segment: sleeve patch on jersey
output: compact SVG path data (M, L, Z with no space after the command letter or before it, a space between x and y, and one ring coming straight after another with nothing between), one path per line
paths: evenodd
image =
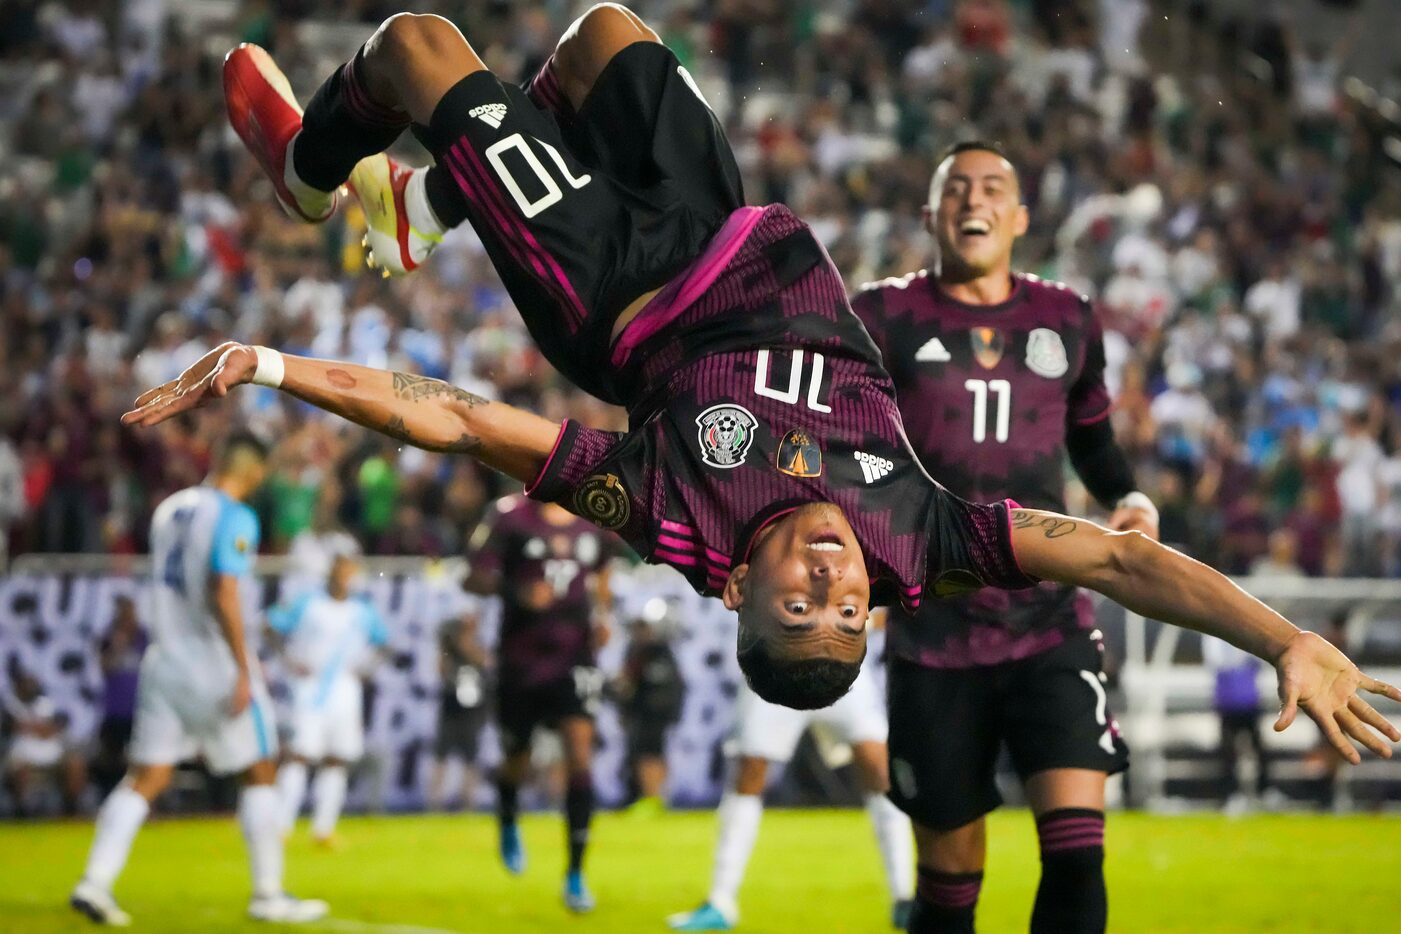
M249 551L249 542L247 538L242 536L239 536L235 539L234 546L238 553L245 554Z
M630 518L630 500L618 476L608 473L593 475L584 480L577 489L574 500L575 511L605 530L615 531L626 525Z
M1025 363L1032 372L1049 379L1056 379L1065 375L1069 368L1067 353L1063 341L1057 332L1048 328L1035 328L1028 334Z
M787 432L780 442L776 462L777 469L782 473L799 478L814 478L821 475L823 467L821 449L813 438L803 429L794 429Z

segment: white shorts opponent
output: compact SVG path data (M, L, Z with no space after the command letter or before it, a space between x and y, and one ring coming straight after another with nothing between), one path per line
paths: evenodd
M741 682L738 696L735 752L740 756L762 758L784 764L791 758L804 732L811 726L820 725L831 731L833 740L850 744L865 742L887 742L888 722L883 699L868 669L863 668L850 691L829 708L808 711L796 710L764 701Z
M201 754L211 772L221 775L242 772L258 761L276 758L278 750L275 722L268 692L258 669L252 670L252 702L237 716L228 716L227 705L235 683L230 664L219 666L191 664L162 652L161 646L152 646L141 662L132 738L127 757L139 765L171 765Z
M294 700L291 711L292 736L288 746L294 755L312 762L334 759L347 763L357 762L364 755L364 737L362 703L362 689L359 679L344 676L323 692L315 683L297 683L293 689Z

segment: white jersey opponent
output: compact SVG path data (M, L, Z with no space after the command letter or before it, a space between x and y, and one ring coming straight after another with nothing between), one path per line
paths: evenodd
M381 616L367 600L353 597L338 600L323 591L304 594L287 609L269 612L269 625L286 637L285 657L292 669L303 673L292 677L293 715L292 752L310 761L332 758L351 763L363 755L362 682L374 660L378 648L386 645L388 634Z
M811 726L824 732L824 739L841 743L886 742L888 733L887 717L884 702L870 666L863 666L850 691L829 707L816 710L797 710L764 701L744 684L740 684L733 738L735 752L739 755L766 759L784 764L791 758L804 732Z
M237 680L237 667L212 608L211 585L218 574L242 578L250 576L259 541L258 521L251 508L212 487L198 486L179 491L162 502L152 517L151 646L142 661L130 759L139 764L172 764L201 752L211 770L220 774L242 771L255 762L276 756L276 739L269 698L255 658L248 658L253 702L237 716L228 716L227 706Z

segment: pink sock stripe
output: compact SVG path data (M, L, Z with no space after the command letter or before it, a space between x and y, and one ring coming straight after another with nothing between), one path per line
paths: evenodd
M1038 827L1038 833L1043 836L1047 833L1066 828L1092 826L1103 826L1105 820L1100 817L1067 817L1054 819L1043 823Z
M979 896L981 883L977 881L962 883L948 883L920 880L918 887L919 896L936 905L954 908L965 908L975 904Z
M573 116L573 110L561 89L555 69L555 60L553 52L546 63L541 67L532 80L528 93L539 105L566 116Z
M548 271L537 252L530 249L531 244L538 245L511 216L503 204L504 197L492 184L479 160L468 160L463 153L471 151L459 141L448 153L450 168L454 157L464 174L472 178L472 182L465 182L455 170L453 174L459 185L482 207L485 217L495 228L498 235L521 267L534 270L536 278L565 310L569 309L569 299ZM526 238L521 238L520 233L526 233Z
M1045 853L1062 852L1068 850L1102 847L1104 842L1103 832L1095 833L1088 832L1081 835L1066 838L1055 841L1041 841L1040 852Z
M344 65L341 74L343 95L350 113L356 120L371 126L398 127L406 126L412 121L405 111L383 105L373 99L361 85L356 66L356 61L353 59Z
M508 206L506 208L507 216L513 219L520 236L526 243L550 268L557 282L562 288L566 298L565 311L572 310L577 320L581 321L586 317L583 304L562 269L551 254L545 250L521 219L515 217ZM457 148L477 166L478 173L493 192L499 204L506 205L506 197L496 185L494 178L488 173L479 156L471 145L471 141L465 137L457 143Z

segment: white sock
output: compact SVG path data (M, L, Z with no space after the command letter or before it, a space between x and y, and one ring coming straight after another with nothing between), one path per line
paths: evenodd
M734 923L738 918L737 894L756 840L763 807L762 796L729 792L724 795L717 811L720 826L715 853L712 885L708 901Z
M97 815L95 834L84 874L85 880L109 892L126 864L134 838L148 815L150 807L145 798L123 783L112 791L102 805Z
M281 796L274 785L249 785L241 790L238 805L238 819L248 850L254 897L274 896L282 892L283 870L283 851L281 819Z
M914 890L914 842L910 819L883 794L868 794L865 799L865 805L875 833L892 900L897 901L913 898Z
M277 787L281 800L281 809L280 828L285 833L290 832L294 827L305 798L308 780L308 769L304 763L297 761L288 761L279 769L277 777Z
M334 831L345 802L348 778L346 766L322 766L318 769L314 784L314 802L312 832L317 839L329 838Z
M427 196L425 183L428 167L414 169L405 187L404 196L405 208L411 228L422 234L440 237L449 230L437 217Z

